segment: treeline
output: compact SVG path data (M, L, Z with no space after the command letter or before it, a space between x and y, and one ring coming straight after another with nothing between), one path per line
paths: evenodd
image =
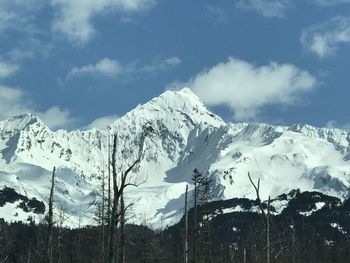
M50 261L57 263L80 262L107 262L106 256L102 254L101 245L101 227L85 227L74 229L54 227L52 233L52 246L51 250L52 256L51 260L47 258L47 240L48 224L39 224L18 222L9 224L0 219L0 262L5 263L46 263ZM167 262L162 260L161 244L157 244L157 233L146 227L131 225L126 225L127 239L125 252L126 252L125 258L126 262Z
M252 212L242 212L222 213L226 208L239 206L248 210L258 205L256 201L245 199L234 199L223 201L217 201L198 206L196 210L192 208L188 215L188 262L227 263L261 263L266 262L266 232L263 218L260 213ZM270 262L279 263L338 263L350 262L350 239L348 234L350 230L349 221L349 209L347 200L341 207L335 208L331 203L327 203L328 208L310 216L303 216L298 213L299 207L292 207L288 211L271 217L270 248ZM158 262L185 262L185 216L179 223L164 230L153 230L145 226L125 225L125 262L135 263ZM43 224L38 225L31 222L25 224L20 222L8 224L1 220L0 225L0 262L47 262L46 253L48 224ZM54 226L52 233L52 262L103 262L103 254L101 239L102 227L84 227L76 229L71 229ZM308 200L317 193L300 193L292 205L309 205ZM208 213L211 217L209 228L201 223ZM339 220L343 222L341 227L335 222ZM198 222L195 228L195 212Z
M335 221L342 216L341 221L350 220L349 216L345 217L345 212L339 214L339 210L332 212L326 210L309 217L301 215L294 210L271 217L270 226L270 262L279 263L313 263L350 262L350 246L349 225L344 222L344 226L339 229ZM260 213L252 212L234 212L226 214L220 214L223 201L210 203L212 217L210 221L210 247L206 241L208 234L199 227L197 234L196 256L190 248L194 245L194 221L193 210L190 211L189 220L190 245L189 262L196 258L196 262L204 262L211 263L222 262L263 263L267 262L266 229L264 218ZM184 237L184 219L180 223L166 230L162 235L167 237L165 250L173 254L168 262L183 262L183 243L179 242ZM254 201L236 199L227 201L231 203L237 202L250 208L259 205ZM201 207L197 210L198 218L206 214L201 212Z

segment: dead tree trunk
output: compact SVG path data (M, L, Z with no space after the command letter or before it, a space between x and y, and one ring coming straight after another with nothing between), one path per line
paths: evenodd
M266 220L266 240L267 258L267 263L270 263L270 253L271 249L270 244L270 220L271 216L270 211L270 204L271 200L269 195L268 199L267 210L267 214L265 214Z
M188 263L188 185L186 185L185 200L185 238L184 255L184 262L187 263Z
M122 192L120 199L120 231L119 229L120 237L120 248L119 259L119 263L125 263L126 255L125 256L126 249L126 245L125 226L125 214L126 210L124 200L124 195Z
M60 263L62 262L62 253L61 248L63 247L62 240L64 237L64 230L63 228L65 220L65 212L63 207L62 206L59 210L58 226L57 239L57 262Z
M52 263L53 261L53 199L55 183L55 172L56 168L54 167L53 169L51 181L51 185L49 198L47 219L48 227L47 246L47 259L49 263Z
M102 202L101 221L101 262L104 263L105 261L105 173L103 169L102 176Z
M248 177L251 183L255 190L257 198L257 201L262 214L264 216L266 231L266 262L269 263L270 263L270 222L271 218L270 207L271 200L269 195L267 206L267 214L265 211L262 204L260 197L260 179L258 179L257 185L254 183L251 177L249 171L248 173Z
M119 241L121 243L125 242L125 235L121 237L124 239L120 240L118 234L118 226L120 223L121 218L121 214L125 213L125 206L121 210L121 197L123 196L125 188L129 186L137 186L142 183L141 178L134 177L132 181L129 177L129 174L135 167L140 161L141 155L125 172L121 173L119 180L117 180L116 156L117 146L117 135L115 135L113 140L112 161L112 173L113 195L113 200L111 218L110 246L109 255L109 262L116 263L118 259L118 254L124 253L117 250L120 248L118 247Z
M31 263L31 249L32 251L31 244L28 249L27 263Z
M111 263L115 263L116 261L116 257L118 238L117 238L118 216L118 203L119 199L118 192L117 175L116 166L116 153L117 139L117 135L115 135L113 141L112 161L112 165L113 195L113 200L111 217L110 236L110 243L109 260Z
M77 245L77 263L80 263L80 256L81 240L81 223L82 219L81 218L81 214L79 211L78 222L78 230Z
M110 262L111 241L112 226L111 221L111 165L110 138L110 130L108 130L108 142L107 140L108 146L108 163L107 167L108 171L108 177L107 188L108 186L107 193L107 220L108 228L107 247L108 252L107 257L107 262Z
M196 263L196 257L197 235L197 204L198 188L197 190L198 182L196 178L194 180L194 224L193 247L193 263Z
M295 263L296 262L295 251L295 242L296 244L295 240L296 242L295 237L295 223L292 217L292 226L291 224L292 230L292 263Z

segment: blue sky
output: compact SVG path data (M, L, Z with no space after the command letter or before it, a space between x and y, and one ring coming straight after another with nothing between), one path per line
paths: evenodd
M201 0L98 0L0 0L0 119L5 119L11 115L28 111L38 115L53 129L64 128L72 129L91 127L102 127L142 103L158 95L168 88L190 87L205 103L210 109L228 121L249 121L279 124L307 123L317 126L350 128L349 110L350 86L350 0Z

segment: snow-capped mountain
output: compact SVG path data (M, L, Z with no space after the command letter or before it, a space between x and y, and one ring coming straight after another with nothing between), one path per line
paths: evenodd
M145 182L136 188L129 187L127 194L128 202L134 203L130 217L133 221L159 225L171 224L179 220L183 212L183 203L185 184L191 184L191 173L195 167L212 178L215 199L227 199L237 197L255 198L253 189L246 174L249 170L254 180L261 178L261 198L273 197L289 192L293 189L316 191L342 198L348 198L350 194L350 132L346 130L318 128L306 125L282 126L242 123L226 123L219 117L210 112L193 92L186 88L180 91L168 91L145 104L139 106L110 125L109 129L67 132L63 130L53 132L38 118L30 114L15 116L0 122L0 189L12 188L22 197L11 202L1 202L6 196L0 192L0 216L8 220L24 220L31 216L39 220L44 216L31 209L21 209L22 203L34 198L45 203L48 198L52 167L57 166L55 202L56 211L64 210L67 215L66 224L75 227L81 220L81 224L93 224L92 216L96 208L93 202L99 199L98 195L103 175L107 176L108 146L111 135L117 134L117 167L121 173L141 155L140 165L133 172L131 176Z

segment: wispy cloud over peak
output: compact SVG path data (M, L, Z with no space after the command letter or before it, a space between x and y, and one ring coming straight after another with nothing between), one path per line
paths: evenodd
M303 30L300 39L304 47L321 58L324 58L331 55L335 54L339 48L341 44L350 44L350 17L338 16L324 22L320 23L309 27Z

